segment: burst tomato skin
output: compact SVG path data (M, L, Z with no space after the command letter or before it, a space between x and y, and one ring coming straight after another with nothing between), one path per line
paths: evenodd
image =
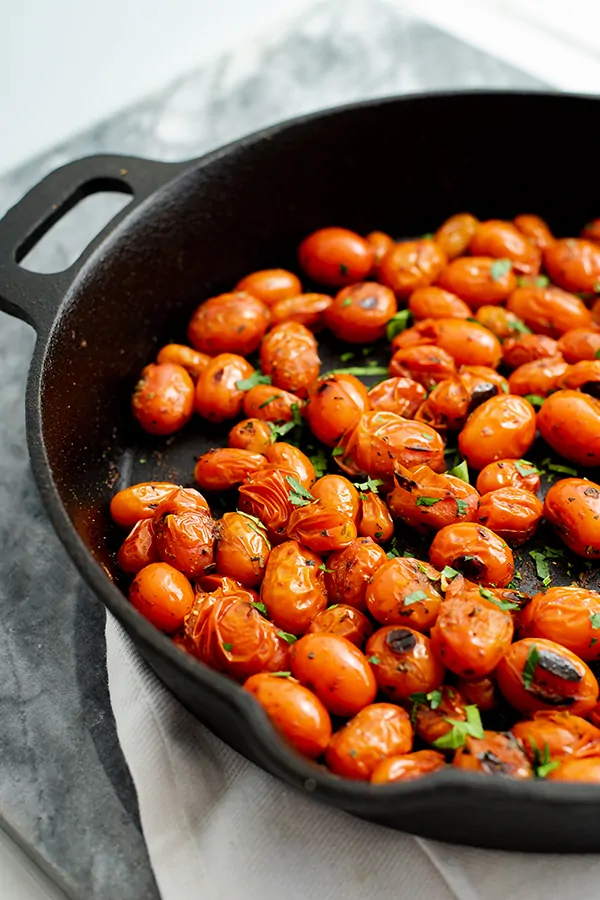
M485 525L493 531L504 540L514 545L521 545L531 538L536 531L542 518L543 506L542 502L530 492L521 488L505 487L487 493L480 499L476 519L480 523Z
M129 599L134 607L160 630L169 633L177 631L183 624L185 618L191 610L194 600L193 588L185 575L163 561L148 565L138 572L129 590Z
M215 548L215 523L210 514L202 508L196 511L160 514L158 509L154 519L154 543L159 559L172 565L188 577L193 578L198 577L213 564Z
M259 519L265 526L269 540L275 543L280 543L286 539L286 530L290 516L294 509L290 499L291 486L288 477L295 478L296 474L294 470L268 465L249 477L239 488L239 509Z
M365 600L369 612L381 625L405 625L418 632L428 632L438 616L442 603L442 598L435 586L440 575L433 567L414 559L397 557L389 560L378 568L366 590Z
M358 524L358 535L362 537L370 537L374 540L383 543L391 539L394 533L394 524L387 505L377 493L371 491L361 494L361 512Z
M326 752L326 762L331 771L340 776L360 780L369 780L376 766L389 756L406 753L412 749L413 730L407 714L401 707L386 703L375 703L364 708L332 737Z
M291 469L296 473L297 480L307 489L311 488L315 480L315 472L313 464L307 456L298 448L286 442L280 441L270 445L266 452L266 458L270 464L281 467Z
M462 523L446 526L436 534L431 545L429 556L431 564L437 569L441 571L446 565L463 572L466 577L472 578L483 585L505 587L511 581L514 571L514 560L512 552L505 542L485 526L474 523Z
M582 392L571 390L558 390L546 399L537 416L537 425L541 435L547 443L563 457L583 467L594 467L600 465L600 400Z
M194 470L194 478L204 491L219 492L227 490L242 482L250 475L258 471L267 464L267 459L264 455L246 450L230 448L213 448L198 458Z
M154 538L154 524L152 519L140 519L133 528L122 544L117 555L117 563L122 570L128 573L135 574L148 565L158 561Z
M301 293L302 288L300 281L296 275L284 269L267 269L254 272L241 279L235 287L235 291L248 293L270 307L279 302L296 296Z
M200 377L196 386L196 410L202 417L214 422L221 422L239 415L243 406L244 396L244 391L237 387L237 383L243 381L253 374L254 368L241 356L230 353L223 353L214 357Z
M425 742L431 744L452 730L452 725L446 720L450 718L455 721L466 721L465 704L465 699L456 688L443 685L440 690L440 695L436 702L435 709L429 701L423 702L415 701L413 714L415 733Z
M375 784L394 783L410 781L426 776L446 767L446 763L444 755L436 751L430 750L421 750L410 753L389 757L377 765L371 776L371 782Z
M386 552L370 538L358 538L342 550L332 553L328 558L325 576L328 598L334 602L352 606L362 612L366 611L366 604L365 595L372 578L380 567L387 562Z
M464 678L483 677L492 672L510 647L513 635L513 624L510 613L496 607L482 596L476 597L465 595L444 602L431 632L432 647L436 655L447 668Z
M150 364L143 369L132 398L132 411L140 426L148 433L159 436L169 435L179 430L191 419L194 409L194 384L186 369L179 365L166 362L159 364Z
M597 517L600 513L600 486L586 479L566 478L556 482L549 490L544 501L544 516L571 551L584 558L597 559L600 555L600 536L598 532L598 521Z
M428 239L422 239L414 241L406 241L398 243L384 256L379 268L379 277L383 284L390 288L399 299L408 299L413 291L419 288L426 287L435 281L439 276L447 262L447 257L443 250L435 241Z
M490 220L478 224L469 247L470 253L474 256L488 256L508 259L512 262L514 270L518 273L524 275L538 275L541 263L541 251L512 223L499 220Z
M270 552L270 546L262 529L246 516L235 512L229 512L224 514L217 524L218 541L215 560L219 573L236 580L246 587L256 588L263 579Z
M334 447L344 432L356 425L362 413L369 409L369 397L367 389L355 376L341 373L321 379L313 385L309 393L309 400L306 410L307 421L313 434L328 447Z
M367 658L372 661L373 668L380 690L393 701L408 699L412 693L427 693L440 687L444 680L445 668L435 655L432 648L430 639L417 631L401 626L385 626L375 632L368 641L365 650Z
M366 641L373 631L373 627L366 615L354 607L340 604L327 608L316 615L310 624L306 633L323 633L336 634L344 637L361 650Z
M587 751L596 750L600 753L600 729L584 719L569 712L537 711L530 719L522 720L511 727L511 733L519 740L531 762L535 761L536 753L548 745L548 754L552 760L573 755L578 755Z
M495 685L493 678L488 676L467 679L459 678L457 681L457 688L468 704L473 704L477 706L481 712L489 711L495 708L497 704Z
M452 762L453 766L487 775L495 776L502 775L521 780L533 777L532 769L522 748L515 738L508 734L490 731L485 731L482 739L467 736L465 744L457 749Z
M167 363L177 364L187 370L193 381L196 381L210 362L210 356L199 352L188 346L179 344L169 344L162 347L158 354L156 360L158 364Z
M369 274L373 266L374 253L370 244L356 233L344 228L329 227L317 230L302 241L299 248L299 257L300 265L310 279L324 285L341 286L364 280Z
M544 265L552 281L564 290L576 293L593 293L596 285L600 279L600 247L595 242L574 238L558 239L544 251Z
M472 412L459 435L459 447L461 454L473 468L480 470L490 463L506 458L524 456L533 444L536 432L536 415L533 407L525 398L515 395L499 395L486 401Z
M441 246L449 260L462 255L466 252L478 226L478 220L469 213L460 213L452 216L445 221L436 232L435 237L436 243Z
M321 558L294 540L288 540L273 549L269 556L261 589L261 600L266 606L270 617L277 627L286 632L299 636L305 633L314 617L328 606Z
M507 458L486 465L479 473L475 486L481 495L506 487L514 487L524 489L536 494L540 487L540 478L539 473L533 464L523 460Z
M566 371L560 380L558 386L561 389L578 390L591 396L597 400L600 396L600 359L583 360L567 367Z
M389 369L389 376L407 378L416 381L428 390L445 378L453 376L456 372L456 365L452 356L439 346L423 345L400 347L394 354L390 362Z
M269 309L262 301L251 294L242 291L220 295L206 300L195 310L188 327L188 338L194 349L211 356L228 353L247 356L257 349L266 330L269 320Z
M317 343L311 331L298 322L288 321L280 324L271 329L262 341L260 349L260 360L263 373L271 377L274 386L295 394L303 399L307 396L310 387L316 380L319 374L320 362L317 350Z
M503 272L498 272L497 260L487 256L470 256L452 260L442 272L437 281L438 286L457 295L467 303L471 309L476 311L482 305L498 304L504 301L517 287L516 277L512 266Z
M267 422L278 423L283 423L291 421L294 415L294 406L300 411L302 407L302 401L296 394L265 384L254 386L243 394L243 411L246 416Z
M394 489L388 496L387 501L391 514L420 533L429 533L458 522L474 521L477 513L479 494L475 488L458 478L433 472L427 465L417 466L410 470L397 463L394 473Z
M535 334L522 334L515 337L510 337L505 340L502 346L502 354L504 365L512 370L524 364L548 357L554 358L559 354L557 341L547 335Z
M352 542L357 536L357 528L355 522L334 507L330 507L318 500L307 505L296 508L290 516L287 531L289 538L297 540L317 553L327 553L342 549Z
M359 282L344 288L338 293L324 314L325 323L335 337L348 343L364 344L378 340L384 336L387 323L397 312L397 303L394 293L388 288L375 282Z
M331 634L306 634L292 645L290 654L292 674L319 697L331 714L347 717L351 717L374 701L377 691L377 683L370 665L362 652L344 637Z
M157 505L177 488L176 484L168 482L143 482L124 489L116 493L111 500L110 507L110 514L114 522L121 527L131 529L139 520L153 517Z
M384 380L369 390L368 396L371 409L392 412L407 418L413 418L419 407L426 397L426 391L421 384L407 377L395 377Z
M241 449L264 455L266 450L271 446L272 430L267 422L257 418L247 418L233 426L228 437L228 444L231 449Z

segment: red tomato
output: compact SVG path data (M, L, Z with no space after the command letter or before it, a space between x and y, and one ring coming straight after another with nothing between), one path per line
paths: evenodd
M331 634L306 634L291 646L291 663L293 675L320 698L331 714L347 717L353 716L374 701L377 691L377 684L372 669L363 653L346 638Z
M244 401L244 390L237 385L250 377L254 371L253 367L241 356L229 353L223 353L214 357L198 380L196 388L196 410L202 417L214 422L221 422L239 415Z
M152 519L141 519L134 527L121 546L117 555L117 563L123 571L134 574L150 564L157 562L158 558L154 540L154 524Z
M311 622L306 633L323 633L334 634L344 637L356 646L362 649L368 637L373 633L373 628L367 616L354 607L340 604L335 604L318 613Z
M300 281L295 274L283 269L266 269L249 274L239 281L235 288L236 291L249 293L270 307L278 302L295 297L300 294L302 289Z
M387 560L386 552L369 538L357 538L344 549L333 553L328 558L325 578L328 596L330 600L357 608L362 611L366 611L365 594L376 572Z
M362 413L369 409L368 389L354 376L349 374L334 374L315 383L311 388L306 413L309 426L314 435L329 447L333 447L345 431L356 425Z
M422 750L411 753L389 757L377 765L371 776L371 782L375 784L403 782L410 781L423 777L445 767L446 763L444 755L436 751L430 750Z
M277 627L288 633L298 636L304 633L316 615L327 607L327 597L321 559L306 547L293 540L289 540L274 548L269 556L261 591L261 600L266 606L270 617Z
M150 364L143 369L132 398L132 411L142 428L151 434L161 436L171 434L179 430L191 419L194 409L194 384L188 372L181 366L170 363Z
M299 247L299 261L306 274L314 281L327 285L340 286L364 280L372 269L374 256L373 249L367 241L354 232L338 227L331 227L317 230L306 238Z
M177 489L177 485L169 482L143 482L120 491L113 496L110 505L110 514L114 522L121 527L131 529L139 520L153 517L156 508L159 503Z
M261 344L260 357L262 371L271 377L273 385L303 398L307 396L310 387L318 377L320 364L316 341L311 331L297 322L289 321L277 325L266 335Z
M412 747L413 732L408 715L401 707L387 703L376 703L364 708L332 737L326 752L326 762L331 771L338 775L359 780L369 780L376 766L391 755L407 753Z
M444 679L445 668L434 654L429 638L419 632L403 627L389 626L380 629L374 633L368 641L365 652L373 667L381 691L393 700L409 698L412 693L427 693L440 687Z
M379 269L379 278L385 285L393 290L398 298L408 299L414 290L428 286L438 278L447 261L446 255L442 249L435 241L428 239L422 239L414 241L405 241L397 244L384 256Z
M242 356L249 355L257 349L266 330L270 317L268 307L259 299L246 292L241 291L220 295L206 300L195 310L188 327L188 338L196 350L214 356L224 353L233 353Z
M193 606L194 596L192 587L186 576L165 562L151 564L139 571L131 585L129 592L129 600L136 609L161 631L172 633L179 629Z
M388 288L374 282L360 282L344 288L336 295L333 302L325 312L325 323L334 335L345 342L363 344L378 340L385 335L387 322L397 313L397 303L394 293Z
M459 570L467 577L479 581L482 585L505 587L511 581L514 570L514 561L512 552L505 542L485 526L473 523L459 523L442 528L435 536L431 544L429 556L431 564L440 571L446 566Z
M442 604L441 595L434 585L439 581L440 575L433 567L416 559L399 557L391 559L377 568L367 588L365 598L369 613L382 625L405 625L419 632L427 632L435 622Z

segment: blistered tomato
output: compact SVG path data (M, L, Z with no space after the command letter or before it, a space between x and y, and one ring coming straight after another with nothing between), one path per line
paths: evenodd
M229 353L223 353L214 357L200 377L196 386L196 410L203 417L215 422L221 422L227 419L236 417L241 411L244 399L244 390L237 385L252 376L254 368L241 356Z
M431 318L469 318L472 314L468 305L456 295L437 287L430 286L414 291L409 298L408 307L416 320L421 320Z
M478 678L471 678L467 679L459 678L456 683L457 688L468 703L476 705L481 712L489 711L495 708L497 703L496 698L495 684L492 677L486 676Z
M218 541L215 561L219 572L236 580L247 587L257 587L263 579L270 551L270 546L263 528L245 514L233 512L229 512L224 514L217 524Z
M129 599L133 606L153 624L162 631L172 633L181 627L194 602L194 593L191 585L186 576L170 565L161 562L148 565L137 574L129 590Z
M579 782L590 783L600 783L600 755L581 758L573 758L563 759L558 767L549 772L546 778L551 781Z
M448 260L442 248L434 241L426 238L414 241L406 241L396 244L384 257L379 268L379 279L394 292L398 298L407 299L414 290L427 286L437 279Z
M215 523L209 513L203 509L177 513L161 512L159 506L154 519L154 543L159 559L172 565L190 578L196 578L213 565L215 546Z
M365 596L369 585L378 569L388 561L385 551L369 538L357 538L344 549L331 554L327 560L325 577L328 596L330 600L357 608L362 611L366 611L366 603Z
M413 418L419 407L427 395L425 388L419 383L407 377L392 377L381 382L369 390L368 395L370 405L372 409L393 412L406 418Z
M577 293L593 293L600 279L600 248L596 243L581 239L568 238L557 240L544 251L544 261L545 267L552 281L565 290Z
M511 581L514 570L514 561L512 552L505 542L485 526L472 523L463 523L447 526L438 532L432 542L429 555L431 564L441 571L446 565L459 570L467 577L486 585L505 587Z
M559 354L557 341L545 335L531 334L525 334L518 337L510 337L505 340L502 349L503 362L508 367L512 369L545 357L555 357Z
M370 537L379 542L383 543L391 539L394 533L394 524L387 506L375 491L369 491L360 493L361 507L358 525L358 535L362 537Z
M299 261L303 269L311 279L322 284L340 286L364 280L369 274L373 265L374 253L370 244L356 233L344 228L330 227L320 229L305 238L299 248Z
M183 367L190 375L195 382L210 362L210 358L207 354L201 353L185 345L177 344L168 344L161 348L157 356L157 363L172 363Z
M340 604L336 604L317 614L311 622L306 633L323 633L334 634L344 637L356 646L362 648L373 631L373 627L366 615L354 607Z
M230 448L214 448L198 458L194 471L194 478L203 490L214 492L227 490L242 482L250 475L258 471L266 465L267 461L266 456L246 450Z
M325 323L334 336L349 343L369 343L384 337L387 323L397 312L397 303L394 293L388 288L375 282L360 282L344 288L338 293L325 313Z
M310 429L317 438L330 447L334 446L345 431L355 426L362 413L369 408L368 390L355 376L348 374L334 374L315 382L309 393L309 402L306 409L306 414Z
M307 489L311 487L315 480L315 472L313 464L307 456L298 448L285 442L281 441L270 445L266 452L266 457L269 463L276 466L291 469L296 473L296 477L301 484Z
M427 693L440 687L444 679L445 669L434 653L429 638L419 632L405 627L387 626L376 631L367 642L366 654L373 667L380 690L393 700L408 699L412 693Z
M357 528L355 522L334 507L327 506L323 501L318 500L307 505L296 508L290 516L287 531L289 537L300 542L307 547L318 553L327 553L344 548L357 537Z
M136 524L119 549L117 556L117 563L123 571L134 574L138 572L146 566L158 560L154 540L154 525L152 519L142 519Z
M258 347L269 323L269 311L267 306L260 300L248 293L240 291L221 295L211 298L200 305L193 314L188 327L188 338L196 350L214 356L223 353L234 353L244 356L254 352Z
M353 716L366 706L372 703L377 693L377 684L371 667L363 653L346 638L331 634L306 634L291 646L291 666L293 675L320 698L331 714L348 717Z
M132 412L143 429L153 435L169 435L181 429L190 419L194 410L194 384L186 369L173 363L149 364L143 370L132 397Z
M566 478L558 481L549 489L544 502L544 516L567 546L577 555L587 558L594 559L600 556L600 532L598 526L598 516L600 516L600 485L584 479L574 478Z
M436 242L441 246L449 260L464 254L468 248L477 228L478 220L469 213L460 213L452 216L445 221L436 232L435 237Z
M395 350L415 344L433 344L453 358L456 365L485 366L496 369L502 358L502 348L499 341L493 333L482 325L471 320L450 318L422 320L410 329L399 334L392 342L392 349Z
M478 308L475 317L480 323L491 331L501 340L513 336L517 336L521 333L527 332L527 328L521 320L513 313L501 306L491 305L483 305Z
M536 531L542 518L543 507L542 503L534 494L522 488L512 487L503 487L485 494L480 500L476 517L476 521L487 526L504 540L514 545L521 545L531 538Z
M271 322L272 326L285 322L293 321L303 325L313 331L321 330L325 325L325 312L333 303L332 297L326 294L308 293L281 300L274 304L271 310Z
M557 389L562 378L568 370L568 365L561 355L553 357L546 357L521 365L510 374L509 381L509 388L511 393L523 396L530 394L545 397Z
M412 471L398 464L395 469L394 476L395 485L388 497L388 506L393 516L398 518L411 527L422 533L437 531L455 522L466 521L473 521L476 515L479 495L476 489L457 477L437 474L427 466L417 466Z
M435 653L445 666L463 678L482 677L493 671L511 645L513 634L513 623L510 613L494 605L492 592L485 589L479 597L470 594L460 595L451 600L446 599L431 631L432 646ZM485 594L493 599L486 599Z
M600 359L584 360L569 366L568 366L559 383L559 388L578 390L598 399L600 398Z
M443 271L437 281L438 286L459 296L474 310L485 304L497 304L503 302L517 287L516 277L510 261L499 260L488 257L473 257L454 258Z
M327 506L337 509L340 513L356 522L358 518L360 509L360 500L357 489L352 482L342 476L336 475L325 475L316 481L311 488L311 493L316 500L320 500Z
M547 397L538 414L537 423L540 433L546 442L563 457L583 467L598 466L600 462L600 401L585 393L572 390L560 390Z
M567 363L571 364L579 362L583 360L595 360L599 358L600 348L600 331L595 331L588 328L574 328L563 333L558 342L558 349Z
M369 613L382 625L405 625L419 632L427 632L435 622L441 608L442 598L435 586L440 578L439 573L431 566L412 558L399 558L389 560L377 569L366 591L366 602Z
M527 238L513 223L499 220L489 220L478 224L469 246L470 253L474 256L489 256L501 259L507 259L511 261L516 272L525 275L535 275L539 272L541 261L541 250Z
M243 399L243 408L246 416L273 423L284 423L292 420L296 409L299 413L302 403L298 396L287 391L275 388L271 385L262 384L255 386L244 392Z
M376 766L390 756L407 753L412 747L413 731L408 715L401 707L387 703L379 703L370 705L363 709L331 738L325 757L328 768L338 775L359 780L369 780Z
M243 449L254 453L263 454L270 446L272 442L272 430L267 422L257 418L249 418L243 420L235 425L229 433L228 440L228 444L230 448L239 449Z
M592 660L600 657L600 593L576 586L551 587L546 593L538 593L520 614L520 637L544 638L558 642L585 660Z
M453 766L487 775L509 776L516 779L529 779L533 775L531 767L521 746L517 740L509 734L485 730L483 738L475 738L468 735L463 746L458 748L453 759Z
M316 341L311 331L299 323L290 321L275 326L263 339L260 350L260 358L262 371L271 377L273 385L303 398L307 396L308 390L318 376L320 364Z
M416 345L398 349L394 354L390 362L389 371L391 376L409 378L420 383L427 391L444 378L453 376L456 372L455 360L444 350L437 346L425 345Z
M301 283L296 275L284 269L267 269L254 272L241 279L234 290L249 293L270 307L280 301L297 296L302 290Z
M543 251L553 243L555 239L547 224L543 219L536 215L527 214L523 214L518 216L513 220L515 225L521 233L525 235L536 247Z
M413 710L412 715L416 734L427 743L432 743L451 731L454 726L446 720L451 719L455 722L466 721L465 701L460 692L453 687L444 685L430 699L425 695L416 695L413 699Z
M511 459L507 458L489 464L482 469L477 479L476 486L478 492L482 495L500 488L511 486L527 490L534 494L540 489L540 473L531 462L521 459Z
M508 300L507 307L535 332L557 338L570 329L589 327L592 323L592 315L581 299L554 286L538 287L520 287L512 293Z
M120 491L113 496L110 505L110 514L114 522L122 528L132 528L139 520L153 517L155 510L159 503L177 489L177 485L169 482L143 482Z
M289 469L273 467L269 465L252 475L239 489L239 509L256 517L265 525L269 539L279 543L285 539L285 532L289 519L294 507L290 499L292 487L288 478L295 478L295 472Z
M382 260L385 255L394 245L394 241L387 233L379 231L373 231L366 235L365 239L372 249L373 253L373 270L377 271Z
M492 462L510 457L522 457L532 446L536 432L536 415L533 406L525 399L516 395L503 395L491 398L478 407L469 417L459 436L459 450L470 466L480 469Z
M266 605L270 618L282 630L298 636L305 632L313 618L327 606L327 598L321 559L306 547L293 540L289 540L274 548L270 554L261 590L261 601Z
M392 783L411 781L428 775L438 770L445 768L446 764L445 757L441 753L431 750L422 750L411 753L390 757L380 763L373 771L370 781L375 784Z

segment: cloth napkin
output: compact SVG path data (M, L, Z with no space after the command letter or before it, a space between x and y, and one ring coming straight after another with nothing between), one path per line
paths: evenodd
M210 733L170 694L138 654L128 635L109 613L106 627L109 686L119 739L136 787L143 831L162 900L275 900L284 896L286 900L372 900L559 900L571 896L584 900L598 897L600 859L593 856L542 856L456 847L414 837L363 821L302 796L253 765Z

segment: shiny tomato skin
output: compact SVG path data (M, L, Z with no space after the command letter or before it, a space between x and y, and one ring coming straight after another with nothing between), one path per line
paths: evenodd
M532 769L522 748L516 739L509 733L502 733L485 730L483 738L475 738L468 735L464 745L456 750L452 764L453 766L486 775L509 777L521 780L533 778Z
M474 523L460 523L445 527L436 534L431 544L429 556L431 564L440 571L447 565L462 572L467 577L479 581L482 585L504 587L511 581L514 571L514 558L511 550L501 539L485 526Z
M159 559L172 565L189 578L196 578L213 564L215 547L215 523L209 513L202 509L196 511L184 512L177 514L155 515L154 521L155 547Z
M392 625L384 627L375 632L368 641L366 647L366 656L371 662L380 690L393 701L406 700L414 693L427 693L440 687L444 680L445 668L434 654L429 638L415 630Z
M427 395L425 388L419 383L407 377L393 377L383 381L369 390L368 395L371 409L391 412L406 418L413 418L419 407Z
M246 416L267 422L280 423L292 421L295 407L300 411L302 407L302 401L296 394L265 384L254 386L243 394L243 411Z
M480 500L475 521L485 525L510 544L519 546L531 538L536 532L541 520L543 511L543 504L534 494L522 488L510 487L503 487L485 494Z
M456 683L457 690L462 694L468 704L473 704L477 706L481 712L489 711L495 708L497 704L495 685L493 677L485 676L478 678L471 678L467 679L459 678Z
M296 636L304 634L314 617L328 606L321 558L294 540L288 540L273 549L269 556L261 590L261 600L266 606L270 617L277 627Z
M558 342L558 350L562 355L567 363L572 364L585 360L597 360L600 349L600 331L589 329L591 328L574 328L563 333Z
M318 381L311 387L308 404L306 408L306 415L309 426L314 435L328 447L333 447L345 431L354 427L360 418L361 414L369 409L369 398L367 388L354 375L341 373L332 375Z
M526 327L516 315L508 310L504 307L495 305L483 305L478 308L475 317L482 325L491 331L501 340L513 336L517 336L525 331Z
M340 286L364 280L369 274L373 266L374 253L370 244L356 233L347 229L338 227L330 227L317 230L302 241L299 248L299 260L301 266L311 280L325 285Z
M269 463L279 467L291 469L296 473L296 478L305 488L310 489L315 480L315 472L313 464L307 456L298 448L284 441L279 441L270 446L266 452L266 457Z
M220 295L206 300L195 310L188 327L188 339L195 349L212 357L224 353L231 353L246 357L257 349L266 330L270 318L268 307L260 300L247 292L235 292Z
M200 377L196 386L196 410L202 417L214 422L221 422L240 415L244 400L244 391L237 387L237 383L249 378L254 372L253 367L241 356L229 353L223 353L214 357Z
M596 242L600 240L600 219L594 219L587 223L581 230L580 235L583 239Z
M189 346L171 343L162 347L158 354L156 360L158 364L167 363L177 364L187 370L193 381L196 381L210 362L210 356L193 349Z
M369 780L376 766L389 756L407 753L412 749L413 731L408 715L401 707L387 703L377 703L367 706L331 737L325 756L326 764L331 771L340 776L357 780Z
M410 753L389 757L377 765L371 776L371 783L376 784L396 783L410 781L426 776L446 767L446 761L444 755L436 751L430 750L421 750Z
M523 457L532 446L536 432L536 415L533 406L524 398L516 395L504 394L489 399L472 412L459 435L458 443L461 454L473 468L480 470L490 463L509 457Z
M511 727L511 732L521 743L530 761L535 762L536 753L547 746L550 759L554 760L565 756L578 755L595 749L600 756L600 729L584 719L567 711L558 712L550 711L538 711L531 718L518 722Z
M574 238L558 239L544 251L544 265L552 282L564 290L576 293L593 293L600 279L600 247L595 242Z
M421 384L426 390L430 390L433 386L445 378L453 376L456 372L456 365L453 357L439 346L423 345L416 345L398 349L394 354L390 362L389 369L390 376L395 377L409 378Z
M589 328L592 323L592 315L581 299L554 286L542 287L518 287L508 299L507 308L517 316L530 328L539 334L544 334L557 339L567 331L576 328Z
M472 255L482 257L489 256L500 259L508 259L512 262L514 271L522 275L538 275L541 263L541 252L513 223L500 220L489 220L485 222L480 222L470 243L469 250Z
M546 776L547 780L563 782L600 783L600 753L594 756L581 758L566 758L562 760L559 766L554 769Z
M510 393L525 396L529 394L545 397L557 389L562 378L568 370L568 365L561 355L551 357L544 357L522 365L512 372L508 381Z
M394 293L388 288L375 282L359 282L342 288L324 314L325 323L335 337L348 343L366 344L380 339L385 335L387 322L397 313L397 303Z
M185 575L163 561L148 565L138 572L129 589L129 600L139 612L161 631L172 633L181 627L194 602L194 595L192 587Z
M452 725L446 720L461 721L466 721L465 704L464 698L456 688L443 684L439 692L439 696L435 698L435 704L431 700L419 701L414 701L412 717L416 734L425 742L431 744L452 730Z
M547 224L543 219L536 215L527 214L523 214L516 217L513 221L518 230L523 234L537 247L542 251L549 247L553 243L555 239Z
M600 359L584 360L567 367L566 371L561 378L558 386L562 389L566 389L579 390L597 399L600 395Z
M192 488L184 488L176 487L154 505L153 512L153 518L156 520L161 519L168 515L177 515L187 512L210 511L207 501L200 492Z
M250 677L244 684L244 689L250 692L264 709L272 723L288 743L292 745L298 752L310 759L315 759L324 753L331 737L332 731L331 719L323 704L314 694L291 678L282 677L269 673L258 673Z
M270 307L279 302L299 295L302 290L300 281L295 274L283 269L266 269L251 273L240 280L235 288L235 292L245 292L260 300L265 304Z
M258 518L266 527L269 540L276 543L280 543L286 539L285 533L290 516L294 508L290 500L291 485L287 477L296 478L293 470L268 465L250 477L239 487L239 509Z
M507 458L487 464L480 472L477 478L476 487L481 495L505 487L514 487L524 489L536 494L540 487L540 475L535 466L525 460Z
M440 574L431 566L411 558L398 557L389 560L378 568L367 588L365 598L368 611L375 620L383 625L405 625L418 632L428 632L438 616L442 603L442 598L435 586Z
M594 467L600 465L600 401L585 393L572 390L559 390L548 397L540 409L537 418L537 426L541 435L548 444L563 457L583 467Z
M428 286L438 278L447 261L446 255L440 246L434 241L430 239L420 239L413 241L406 241L398 243L387 253L381 262L379 269L379 278L381 282L392 290L399 299L408 299L414 290Z
M361 512L358 524L358 535L362 537L369 537L381 543L385 543L393 537L394 531L394 524L387 506L377 493L370 491L361 495Z
M246 450L230 448L214 448L198 458L194 470L194 477L202 490L210 492L221 492L229 489L241 483L250 475L258 471L267 464L267 459L264 455Z
M360 509L360 500L358 492L354 484L344 477L339 475L332 475L328 474L315 481L311 488L311 493L316 500L320 500L327 506L337 509L341 514L354 521L358 521Z
M505 340L502 347L503 364L512 370L520 366L543 358L553 358L559 355L557 341L547 335L529 334L524 334L517 337L510 337Z
M236 512L229 512L224 514L217 524L217 533L218 539L215 560L219 573L236 580L246 587L254 588L260 584L264 576L270 552L270 545L263 530L246 516Z
M436 243L441 246L449 260L462 255L466 252L478 226L478 220L469 213L460 213L452 216L445 221L436 232L435 237Z
M110 514L114 522L120 527L131 529L139 520L153 518L156 507L159 503L177 489L177 485L169 482L142 482L119 491L112 497L110 505Z
M287 534L290 539L296 540L317 553L327 553L342 549L352 542L357 536L357 528L355 522L334 507L327 506L323 501L317 500L307 505L298 507L290 515L287 530Z
M291 673L303 684L316 694L331 714L347 717L351 717L374 701L377 691L377 684L371 667L363 653L346 638L331 634L306 634L291 646Z
M544 516L570 550L579 556L594 560L600 558L600 536L598 530L598 517L600 513L600 485L585 479L575 478L564 478L552 485L546 495L544 502Z
M133 528L122 544L117 555L117 563L122 570L128 573L135 574L148 565L158 561L154 540L154 524L152 519L140 519Z
M340 604L336 604L323 610L314 617L305 633L324 633L335 634L344 637L361 650L366 641L373 631L373 627L367 616L354 607Z
M409 298L408 307L416 320L420 320L432 318L453 318L468 319L472 314L470 308L456 295L435 286L429 286L414 291Z
M274 304L271 308L271 318L270 322L272 326L285 322L293 321L303 325L313 331L318 331L325 327L325 313L334 301L330 295L315 293L307 293L281 300Z
M270 376L274 386L293 393L302 398L306 397L310 387L318 378L320 365L316 341L311 331L298 322L288 321L275 326L263 339L260 350L260 360L263 373Z
M169 435L179 430L191 419L194 409L194 384L188 372L181 366L171 363L149 364L143 370L132 397L132 411L140 426L148 433L159 436Z
M263 454L270 446L272 442L272 429L267 422L257 418L247 418L233 426L228 437L228 447L235 449L242 449L254 453Z
M444 602L431 632L432 647L436 655L447 668L464 678L479 677L486 676L494 670L510 646L513 635L513 622L509 612L501 610L483 597L464 595Z
M392 349L395 351L412 346L412 350L416 350L415 344L434 344L440 352L452 357L456 366L485 366L495 369L502 359L502 348L500 342L492 332L477 322L471 320L452 318L439 318L420 321L412 328L397 335L392 342ZM452 370L447 374L455 374Z
M395 485L387 500L391 514L416 531L427 534L457 522L473 521L476 515L479 499L478 490L455 476L437 474L427 466L418 466L410 470L397 463L394 474Z
M367 609L365 596L370 583L378 569L387 562L387 556L384 550L380 547L370 538L357 538L344 549L333 553L327 559L325 579L328 596L330 601L351 606L363 612Z
M502 303L517 287L516 277L512 266L505 271L498 272L498 260L487 256L459 257L451 261L441 273L437 281L437 285L463 299L472 310L476 310L481 306Z
M373 231L366 235L365 239L373 251L373 273L376 273L383 258L394 245L394 241L387 233L380 231Z

